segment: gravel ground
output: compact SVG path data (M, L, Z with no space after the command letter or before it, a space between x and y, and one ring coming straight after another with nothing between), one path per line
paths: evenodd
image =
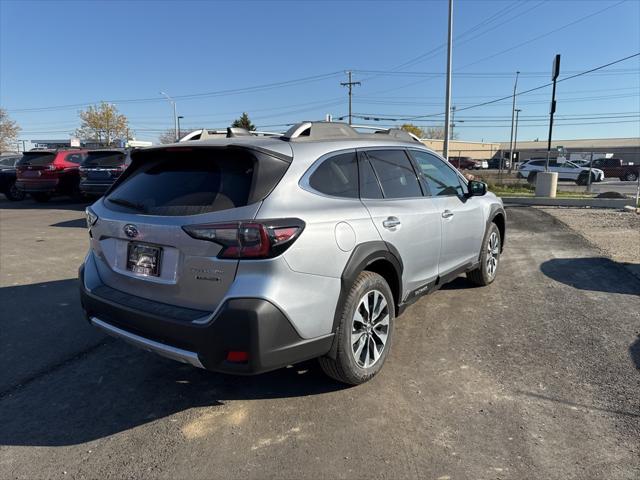
M614 261L622 263L640 278L640 215L630 212L619 211L611 209L594 209L553 207L555 208L539 208L581 235L597 249Z
M140 350L92 330L82 318L76 284L77 267L88 246L82 206L53 201L44 206L28 201L15 205L0 200L0 366L0 479L184 479L357 479L544 480L592 479L638 480L640 465L640 281L548 214L533 208L509 208L506 246L496 282L485 288L475 288L462 277L409 307L397 321L392 350L380 375L365 385L349 389L324 377L314 361L255 377L231 377L192 368Z

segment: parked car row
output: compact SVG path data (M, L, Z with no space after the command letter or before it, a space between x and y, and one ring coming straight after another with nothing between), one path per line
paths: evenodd
M599 158L592 161L588 160L582 160L575 163L581 167L588 168L590 167L599 169L604 172L605 177L618 178L623 181L636 181L640 173L640 164L635 164L631 162L625 162L618 158Z
M556 158L549 160L548 171L558 173L558 180L573 181L580 185L585 185L589 183L589 168L581 167L569 161L559 162ZM532 159L520 165L518 172L518 177L526 179L530 183L535 183L538 172L545 172L546 159ZM591 168L591 183L603 181L605 177L604 171L596 168Z
M10 200L16 201L24 199L28 194L38 202L45 202L55 196L68 196L79 199L85 197L98 197L104 194L130 163L130 149L107 149L91 150L66 148L64 149L41 149L29 151L19 156L8 156L0 159L0 191Z
M489 169L489 163L485 160L475 160L470 157L450 156L448 158L449 162L459 170L470 170Z

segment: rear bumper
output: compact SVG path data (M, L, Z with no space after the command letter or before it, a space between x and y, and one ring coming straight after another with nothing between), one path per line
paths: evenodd
M59 186L59 179L37 180L30 180L18 179L16 182L16 187L20 190L22 190L27 193L53 193L57 191Z
M308 340L300 338L287 318L276 306L264 299L252 298L238 298L227 300L215 314L157 303L119 291L103 285L89 290L84 282L84 266L79 271L81 302L88 320L95 326L113 336L119 337L139 347L179 361L209 370L235 374L257 374L320 356L329 352L333 339L333 334ZM231 351L248 352L248 361L240 363L227 361L227 354Z

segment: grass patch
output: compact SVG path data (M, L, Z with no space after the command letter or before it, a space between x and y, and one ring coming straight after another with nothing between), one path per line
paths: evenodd
M501 197L531 197L535 196L535 186L528 184L498 184L488 183L488 190ZM594 198L593 194L577 192L571 192L557 191L556 198Z

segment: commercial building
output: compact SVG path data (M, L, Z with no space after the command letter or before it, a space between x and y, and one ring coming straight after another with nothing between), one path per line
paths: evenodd
M581 154L587 160L592 152L595 158L606 153L613 154L613 158L618 158L628 162L640 163L640 137L630 138L579 139L575 140L553 140L551 146L551 157L556 158L559 152L568 158L570 154ZM526 141L522 142L518 141L517 146L518 157L519 161L526 161L533 157L546 157L547 151L547 140L541 140L539 141ZM500 143L498 155L507 158L509 150L509 142Z

